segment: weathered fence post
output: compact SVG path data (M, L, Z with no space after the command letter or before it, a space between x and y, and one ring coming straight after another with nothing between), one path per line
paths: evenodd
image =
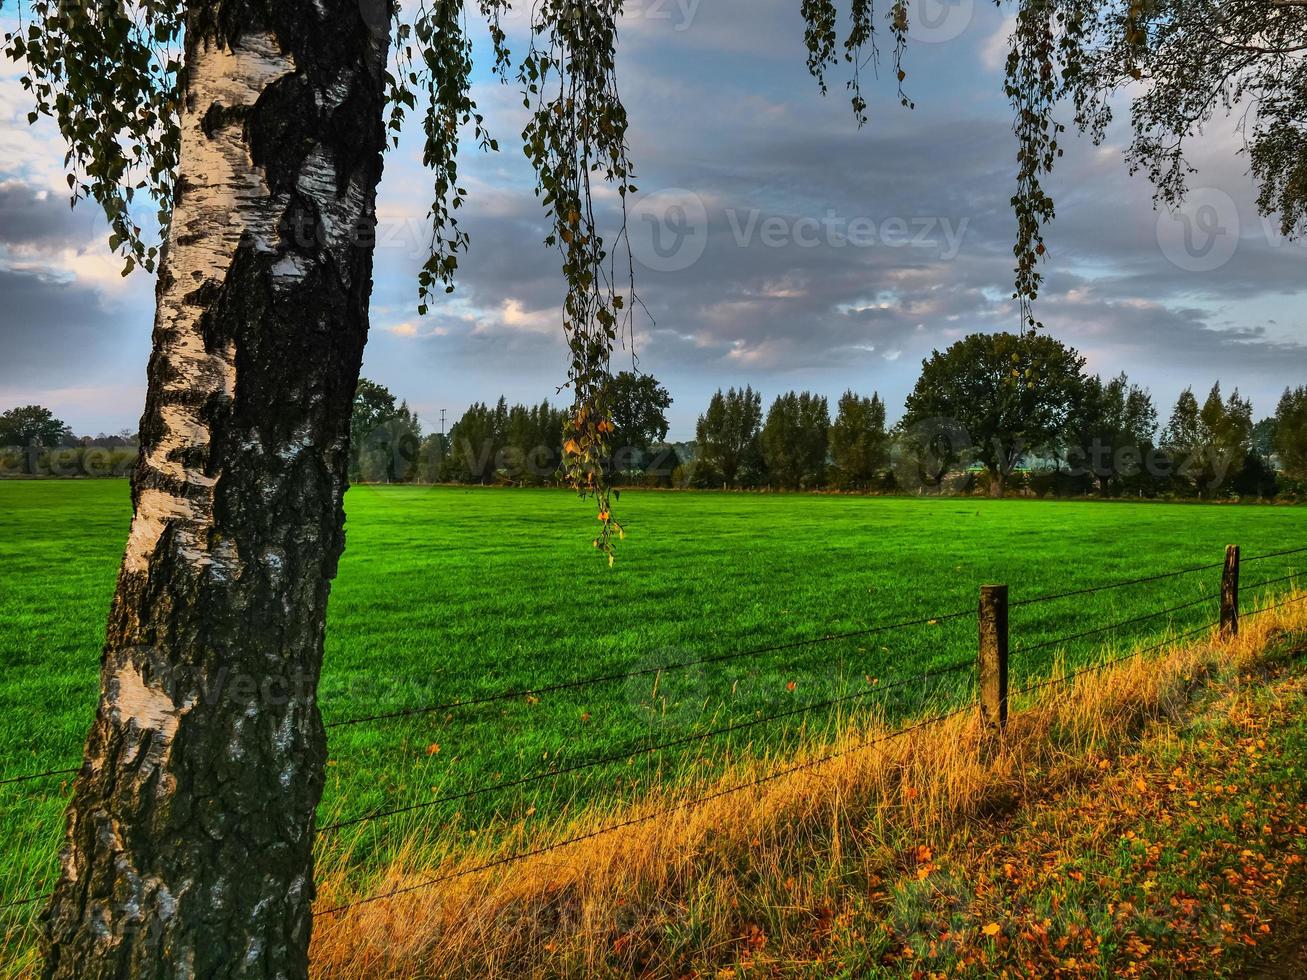
M978 659L979 697L982 728L989 732L1001 732L1007 721L1008 701L1008 636L1009 626L1007 585L986 585L981 588L979 611L979 650Z
M1239 631L1239 597L1240 549L1238 545L1227 546L1221 589L1220 624L1222 635L1228 637L1237 636Z

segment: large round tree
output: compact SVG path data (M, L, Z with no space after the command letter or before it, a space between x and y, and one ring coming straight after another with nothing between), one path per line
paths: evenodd
M991 477L992 492L998 497L1004 493L1011 473L1024 456L1051 448L1066 427L1082 384L1083 358L1074 350L1046 335L972 334L942 352L936 351L923 362L922 373L907 400L902 426L908 431L919 425L947 420L960 426L968 434L970 446Z

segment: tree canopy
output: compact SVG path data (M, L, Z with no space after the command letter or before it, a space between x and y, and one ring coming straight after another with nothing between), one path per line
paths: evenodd
M759 438L769 478L781 487L791 489L814 487L823 484L827 457L830 421L826 397L791 391L776 398L769 410Z
M1032 310L1043 280L1040 263L1047 257L1043 229L1055 216L1055 204L1044 183L1064 153L1067 124L1056 116L1069 106L1074 127L1102 144L1121 102L1129 104L1131 135L1124 154L1132 172L1143 171L1154 184L1158 202L1173 207L1185 198L1190 168L1185 152L1214 116L1239 114L1246 153L1259 188L1258 207L1264 216L1278 215L1282 234L1295 239L1307 231L1307 118L1307 2L1303 0L1017 0L1003 87L1011 106L1017 150L1016 188L1011 201L1017 220L1013 298L1017 300L1022 329L1040 326ZM857 123L868 120L861 71L875 57L875 6L872 0L853 0L848 7L848 30L841 45L837 29L841 11L834 0L802 0L809 68L825 93L827 72L842 59L850 66L847 85ZM907 61L909 0L890 0L885 15L893 42L893 71L900 103L912 107Z
M837 415L829 430L830 454L839 482L847 488L862 489L868 488L889 460L889 438L886 428L886 411L884 403L876 392L869 399L850 390L841 395L837 408Z
M699 417L696 427L696 438L699 447L700 463L706 474L728 486L739 486L749 469L760 469L761 453L759 440L762 420L761 394L747 386L741 389L718 390L712 397L705 413Z
M1075 454L1081 457L1075 461L1085 466L1104 494L1119 493L1127 482L1141 473L1143 453L1152 447L1158 421L1157 411L1150 392L1132 383L1124 372L1106 382L1098 375L1083 379L1075 398L1070 424L1066 437L1068 455Z
M673 402L670 393L650 374L623 371L614 376L608 387L606 401L610 407L613 430L610 435L610 444L614 454L610 465L619 470L639 467L654 445L666 438L668 427L666 412Z
M29 405L10 409L0 415L0 446L15 446L28 447L32 446L51 447L58 446L73 436L69 427L48 409L38 405Z
M937 351L923 362L922 372L905 406L904 428L941 418L958 422L970 435L977 459L987 467L1000 493L1008 475L1023 454L1049 446L1063 433L1079 392L1084 359L1074 350L1047 335L972 334L942 352Z
M1209 497L1222 488L1243 466L1252 446L1253 424L1251 404L1236 390L1225 400L1218 381L1201 405L1191 389L1186 389L1179 397L1162 438L1163 445L1181 463L1175 475L1192 492L1201 497Z
M386 387L361 377L354 400L351 418L351 444L350 479L356 481L395 483L412 478L416 472L422 439L421 423L405 402L396 403L396 397Z
M1273 447L1285 472L1296 480L1307 480L1307 385L1285 390L1278 405L1275 419Z

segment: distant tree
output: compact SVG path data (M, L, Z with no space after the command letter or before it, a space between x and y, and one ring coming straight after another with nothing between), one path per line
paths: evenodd
M836 417L829 430L830 454L838 481L846 488L866 489L889 461L889 439L886 427L886 411L884 403L876 392L869 398L860 396L849 390L839 400Z
M349 476L352 481L361 480L360 453L362 447L376 428L397 412L397 398L384 386L361 376L356 388L351 412L350 437L351 442Z
M351 416L350 480L358 482L403 482L416 476L421 442L421 423L404 402L397 404L396 396L384 386L361 377L355 393Z
M1307 387L1300 387L1286 390L1277 407L1273 445L1281 470L1293 480L1307 480Z
M537 443L536 421L533 417L531 409L519 404L515 404L508 409L504 425L503 443L496 457L496 470L501 471L507 480L515 483L530 482L528 470L527 456Z
M747 387L739 390L731 388L724 395L719 389L712 398L707 411L700 417L696 426L696 439L699 454L696 463L696 480L702 484L711 481L738 487L761 467L760 428L762 420L761 395Z
M1247 463L1252 447L1253 428L1251 403L1240 396L1237 390L1225 400L1218 381L1200 407L1191 389L1186 389L1179 397L1163 439L1163 444L1172 461L1177 488L1205 499L1230 489Z
M923 363L921 375L907 401L903 427L905 431L943 419L960 425L970 437L977 460L988 470L994 495L1003 495L1010 473L1025 454L1051 448L1065 433L1081 385L1084 360L1077 351L1046 335L971 334L942 352L936 351Z
M354 448L361 481L365 482L386 483L408 482L418 477L422 432L420 420L408 407L406 402L401 402L391 415L377 423Z
M528 469L534 481L540 483L557 481L562 477L559 468L562 458L562 448L568 417L567 411L560 407L553 407L546 399L532 409L533 443L527 454Z
M826 397L792 391L778 397L770 407L761 435L761 446L769 483L790 489L815 487L823 483L828 450L830 421Z
M48 409L36 404L11 409L0 415L0 449L8 449L11 462L5 465L23 469L30 474L35 474L39 471L38 460L39 449L50 449L73 441L72 431Z
M436 432L425 437L420 445L418 457L417 479L426 483L435 483L442 481L442 467L448 454L448 437L442 433Z
M561 480L562 443L568 412L545 401L533 406L511 405L501 396L493 408L484 402L471 405L451 428L441 447L443 452L437 471L440 481L484 484L498 481L517 484L544 484Z
M1250 401L1241 397L1237 389L1223 402L1219 382L1213 388L1200 414L1201 428L1206 447L1205 457L1207 485L1212 493L1235 482L1247 464L1251 451L1253 427L1252 406Z
M1175 453L1185 453L1192 452L1199 446L1200 438L1199 404L1191 388L1186 388L1179 396L1163 435L1163 446L1169 451Z
M1102 495L1119 494L1128 483L1139 480L1144 472L1144 459L1152 452L1158 424L1157 411L1150 392L1134 384L1123 373L1105 383L1099 376L1085 378L1074 403L1069 424L1067 460L1073 471L1081 468L1096 484Z
M72 433L69 427L49 410L36 404L11 409L0 414L0 446L11 446L52 448L72 440Z
M497 457L504 444L504 432L508 411L502 397L496 408L492 409L484 403L473 403L451 428L449 435L449 453L446 459L446 478L452 482L477 483L493 483Z
M1252 450L1245 457L1242 466L1229 477L1228 487L1233 493L1242 498L1259 498L1268 499L1276 496L1280 488L1279 476L1272 465L1270 459Z
M606 403L610 406L611 418L614 429L609 438L610 454L609 469L616 472L626 472L642 469L651 453L652 446L666 438L668 427L666 412L673 402L670 394L652 375L623 371L614 376L609 385Z
M1260 420L1254 427L1252 434L1252 450L1265 460L1270 460L1277 454L1277 417L1271 417Z

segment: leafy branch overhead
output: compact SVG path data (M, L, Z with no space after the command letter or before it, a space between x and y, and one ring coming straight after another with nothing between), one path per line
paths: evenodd
M570 355L567 384L573 389L574 405L566 427L564 471L571 486L597 498L600 529L593 543L613 561L613 540L624 532L614 518L603 464L614 427L608 398L611 354L623 334L630 334L635 296L631 257L625 229L625 201L635 190L626 137L628 119L617 89L615 58L621 0L577 4L563 0L542 1L533 6L528 47L515 72L530 118L522 134L524 150L537 176L536 190L552 226L544 244L559 251L567 289L562 324ZM419 88L426 94L424 163L434 171L431 254L419 276L419 313L425 313L437 283L452 292L459 253L469 242L455 215L467 196L457 180L458 131L469 124L481 149L498 150L469 94L472 46L465 30L463 3L447 0L434 6L420 5L411 24L401 19L396 22L398 73L389 77L391 113L388 125L397 144L406 110L416 108ZM626 295L621 288L617 264L598 228L594 199L594 181L616 185L623 215L615 240L625 248ZM514 68L501 18L510 10L508 0L479 0L478 7L489 26L496 74L507 82Z
M1307 41L1307 1L1295 0L995 0L999 8L1016 8L1003 87L1012 107L1017 146L1017 185L1011 202L1016 219L1014 291L1023 330L1040 327L1032 309L1042 284L1041 261L1047 256L1043 229L1055 216L1054 201L1043 184L1064 152L1060 138L1067 128L1054 114L1065 109L1078 129L1099 144L1106 140L1116 101L1129 101L1131 132L1125 154L1132 173L1143 171L1156 187L1156 204L1177 208L1184 200L1191 168L1185 150L1216 115L1238 114L1243 147L1259 189L1258 209L1265 216L1277 216L1284 236L1297 239L1307 232ZM861 84L861 70L876 61L873 0L850 0L844 58L851 66L848 84L858 124L867 120L867 102ZM834 0L801 0L809 68L825 93L827 70L838 62L836 31L839 15ZM884 14L895 39L894 65L898 100L907 108L905 58L911 0L894 0Z
M110 248L126 257L125 276L138 264L153 272L159 247L146 241L131 212L137 193L143 191L155 206L162 237L167 239L180 144L180 112L185 84L181 46L186 9L182 3L145 0L130 5L99 0L68 3L38 0L18 6L19 28L4 35L5 54L26 68L19 82L35 100L27 122L36 123L42 116L54 118L69 147L64 160L73 201L92 199L101 205L110 226Z
M597 497L600 526L594 545L612 558L614 539L623 533L612 515L603 463L613 425L607 398L612 350L631 329L636 298L625 226L625 198L635 190L627 143L627 116L617 90L615 59L621 0L576 3L565 0L542 0L533 5L527 50L515 68L501 20L510 10L509 0L477 0L477 11L488 25L496 74L505 82L515 79L532 114L521 136L551 228L544 244L559 249L567 290L562 324L570 352L567 386L573 388L574 406L568 424L564 469L570 483L584 495ZM37 97L30 121L52 116L70 146L67 162L73 198L99 202L111 224L110 246L128 259L124 275L138 263L153 271L159 251L130 215L136 192L145 192L157 205L161 239L167 240L180 142L180 115L185 92L183 47L186 7L152 0L128 7L102 0L66 5L42 1L28 7L33 23L6 36L6 53L27 66L23 84ZM479 149L498 150L471 95L472 47L463 0L422 0L410 13L391 5L394 58L386 74L387 132L396 147L408 114L421 112L424 163L433 173L430 254L418 275L418 312L424 315L437 291L452 292L460 255L470 243L457 217L468 196L458 177L459 134L469 127ZM613 241L624 248L625 289L611 249L599 231L594 201L595 181L615 185L622 207Z

